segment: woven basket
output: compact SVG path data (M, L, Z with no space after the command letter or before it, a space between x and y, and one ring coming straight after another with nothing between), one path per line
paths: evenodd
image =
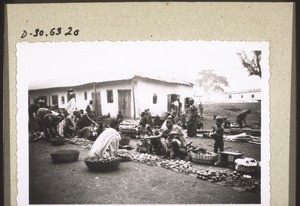
M60 150L58 151L57 151L53 153L51 153L51 157L53 162L58 163L65 163L75 161L77 161L79 156L79 151L77 150Z
M210 165L217 161L217 154L208 154L198 153L194 153L192 150L191 152L191 158L192 162L201 164L205 164Z
M113 171L117 169L121 161L121 158L116 158L111 160L107 162L93 161L90 157L86 157L84 160L84 161L86 165L89 169L89 170L99 172Z

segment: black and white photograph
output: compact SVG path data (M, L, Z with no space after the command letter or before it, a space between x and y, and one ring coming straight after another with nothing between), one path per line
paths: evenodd
M18 202L28 205L51 205L128 204L192 204L211 205L215 204L254 205L268 205L270 200L270 174L269 162L270 158L269 103L269 42L217 41L198 41L153 41L33 42L17 42L17 132Z

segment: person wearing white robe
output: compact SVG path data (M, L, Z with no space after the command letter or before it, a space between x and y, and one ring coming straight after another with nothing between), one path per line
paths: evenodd
M107 128L100 134L94 143L89 153L89 157L93 158L104 159L110 157L116 157L118 152L119 144L120 139L121 141L121 137L119 133L115 129L111 128Z

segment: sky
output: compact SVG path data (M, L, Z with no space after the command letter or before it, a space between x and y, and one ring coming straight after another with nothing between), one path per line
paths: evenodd
M175 77L182 78L192 82L196 81L199 72L206 69L211 69L215 73L226 77L229 83L227 90L240 90L261 88L261 79L256 76L249 76L247 70L243 67L236 52L246 51L250 56L252 50L262 50L262 62L268 62L268 44L264 42L228 42L214 41L210 42L200 41L150 41L118 42L59 42L33 43L23 42L17 44L17 69L27 80L29 87L40 82L50 81L54 86L59 81L66 81L73 78L82 78L89 75L92 79L102 74L106 74L117 75L122 72L134 72L143 71L152 72L156 74L167 73ZM266 63L262 70L269 68Z

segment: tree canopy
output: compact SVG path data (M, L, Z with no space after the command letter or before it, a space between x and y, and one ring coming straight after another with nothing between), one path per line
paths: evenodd
M224 91L224 86L228 86L228 82L226 77L218 75L214 73L213 74L213 70L204 70L200 72L199 73L199 79L197 79L197 83L198 83L200 87L202 87L205 91L206 92L210 90L213 91L217 91L219 90Z
M240 57L240 59L242 64L244 68L246 68L250 76L255 75L261 77L261 67L260 63L261 57L261 51L253 51L254 56L253 57L251 60L247 57L246 53L244 51L236 54Z

